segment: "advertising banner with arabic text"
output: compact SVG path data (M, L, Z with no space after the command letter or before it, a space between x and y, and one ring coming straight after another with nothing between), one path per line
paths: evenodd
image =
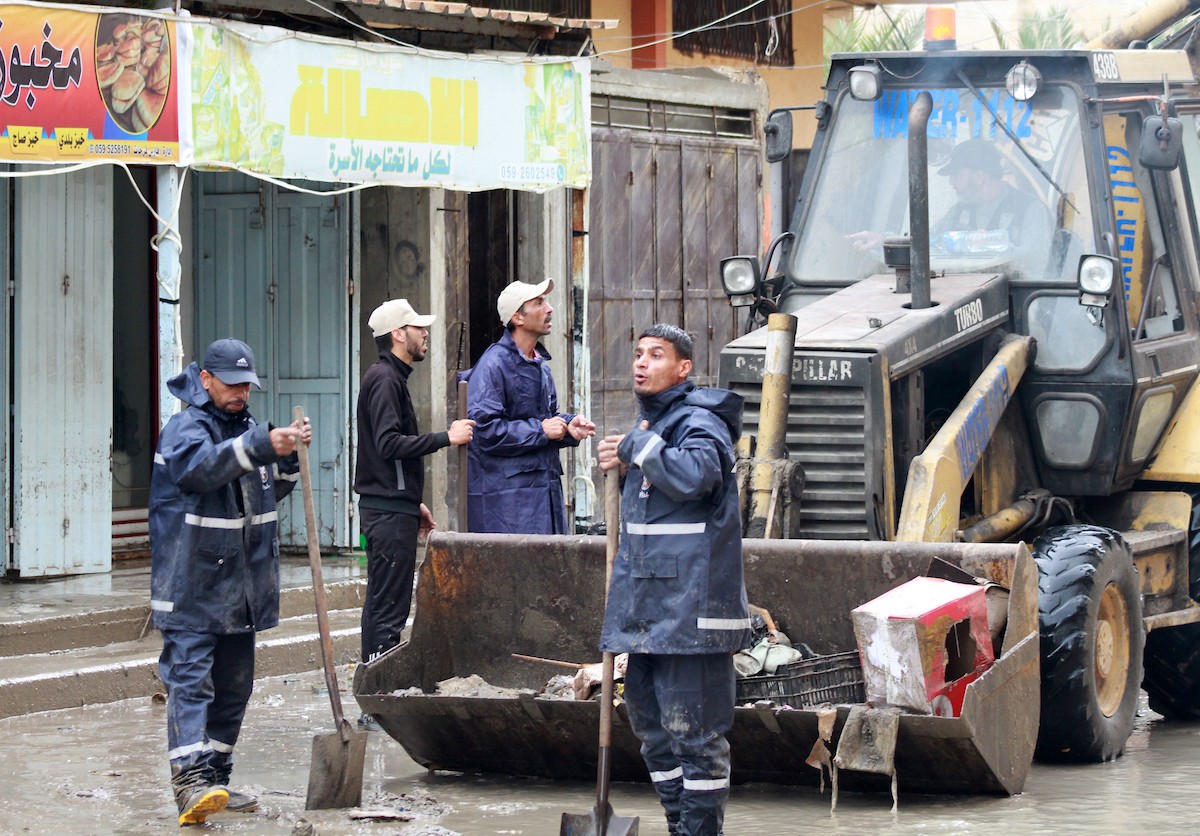
M178 62L179 32L173 19L118 10L86 11L63 7L1 3L0 14L0 159L15 162L79 162L110 159L141 163L178 163L180 159Z
M195 165L229 166L277 177L360 183L385 183L470 190L501 188L539 191L561 186L586 187L590 178L590 71L587 59L546 61L477 59L465 56L442 56L377 45L351 45L271 28L197 22L192 25L191 126Z

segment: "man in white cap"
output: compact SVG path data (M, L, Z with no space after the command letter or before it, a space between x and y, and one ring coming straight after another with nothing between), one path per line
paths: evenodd
M407 384L414 363L423 361L429 349L429 326L436 320L434 315L419 315L405 299L392 299L377 307L368 320L380 357L363 376L357 405L358 443L354 489L359 495L360 525L366 539L368 586L361 621L362 659L367 662L398 644L410 611L418 541L435 527L435 522L423 499L424 469L422 457L446 446L467 444L472 438L474 422L466 419L454 421L446 431L421 434Z
M538 283L512 282L498 295L497 312L506 330L501 339L489 347L469 374L468 416L476 422L476 440L468 449L468 529L473 532L568 534L561 478L560 447L573 446L595 433L595 425L583 416L559 412L556 390L549 366L550 356L539 340L550 332L553 309L547 298L554 287L552 278Z

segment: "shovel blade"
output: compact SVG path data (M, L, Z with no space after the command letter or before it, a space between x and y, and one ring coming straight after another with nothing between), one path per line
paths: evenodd
M357 807L361 804L365 755L368 733L348 728L348 739L344 742L339 732L316 735L313 740L312 755L305 808L311 810Z
M615 815L610 806L606 803L603 809L598 807L586 814L563 813L560 827L560 836L638 836L639 828L639 818Z

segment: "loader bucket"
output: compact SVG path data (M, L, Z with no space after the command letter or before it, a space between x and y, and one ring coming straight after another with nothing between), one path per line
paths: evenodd
M598 703L548 698L536 692L561 669L511 654L582 663L597 662L603 598L604 540L600 537L434 533L421 569L412 639L356 670L353 692L360 706L426 768L591 781L596 776ZM746 583L750 601L771 611L783 632L824 655L856 649L850 610L900 584L926 573L934 557L1010 588L1006 628L996 662L967 689L960 717L901 715L893 763L900 791L1009 794L1021 791L1031 763L1039 716L1036 569L1024 545L745 540ZM818 711L756 703L737 707L730 737L733 780L817 786L822 774L806 763L819 737ZM649 780L622 704L614 716L611 763L613 781ZM474 674L505 693L438 694L438 682ZM841 770L841 788L888 791L892 781L885 775ZM835 747L852 706L839 704L831 743Z

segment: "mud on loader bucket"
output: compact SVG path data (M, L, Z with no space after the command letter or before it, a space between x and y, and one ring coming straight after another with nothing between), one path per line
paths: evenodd
M602 537L433 533L421 569L412 639L355 671L354 694L360 706L426 768L593 781L596 774L598 703L546 698L536 693L557 670L540 663L514 659L511 653L590 664L598 659L605 544ZM900 715L893 770L901 792L1012 794L1021 791L1032 761L1039 716L1036 570L1025 545L744 540L746 583L750 601L769 610L788 635L823 655L856 649L850 610L925 572L935 557L1010 589L1007 622L995 663L967 688L960 717ZM738 708L730 735L733 780L817 786L822 774L806 763L819 737L819 712L808 709L782 709L762 702ZM622 705L613 719L612 780L649 780ZM436 693L439 681L476 674L498 688L523 689L514 696L455 696ZM841 788L888 791L892 780L888 775L842 770L838 775ZM852 706L838 705L829 748L836 748Z

